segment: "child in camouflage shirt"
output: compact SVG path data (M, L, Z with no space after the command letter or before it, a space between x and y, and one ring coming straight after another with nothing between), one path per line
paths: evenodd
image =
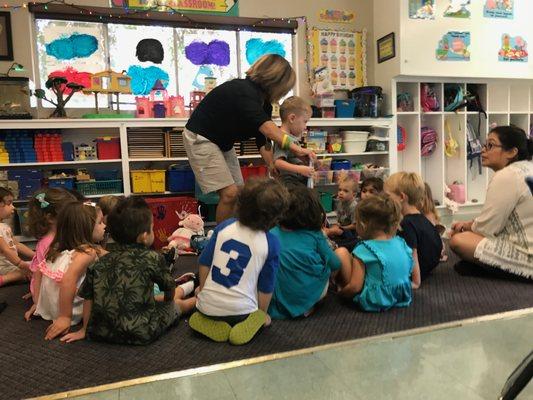
M84 298L84 321L82 329L63 338L66 342L83 339L86 335L91 339L115 343L143 345L152 342L176 322L180 315L189 312L195 307L196 297L185 299L188 294L182 287L176 288L176 284L170 274L163 256L149 249L154 239L152 214L145 201L138 197L130 197L120 200L108 217L110 235L117 244L116 249L103 257L88 270L85 279L79 291L80 297ZM153 291L155 283L164 293L164 301L155 301Z

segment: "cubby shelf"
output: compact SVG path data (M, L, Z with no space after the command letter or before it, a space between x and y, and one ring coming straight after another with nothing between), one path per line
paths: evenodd
M433 78L429 81L422 79L411 78L407 81L393 80L393 97L401 93L409 93L414 102L414 112L397 111L395 115L397 125L405 128L407 135L405 151L397 153L397 170L418 172L431 187L434 199L443 205L444 195L444 183L448 185L458 181L465 184L466 200L460 207L479 207L483 205L490 175L490 171L484 167L479 174L477 160L472 167L467 159L467 128L469 123L475 129L479 128L479 138L484 143L491 124L503 125L514 124L529 132L533 123L533 112L528 110L533 110L533 85L523 84L519 86L509 81L470 82L463 80L450 81L444 78ZM445 106L441 100L446 98L445 92L448 85L460 85L464 90L477 95L482 106L487 112L487 119L481 117L478 111L462 109L457 112L438 111L432 112L423 112L420 103L420 91L422 83L427 83L433 88L440 103L441 111ZM422 126L429 126L437 132L438 143L435 151L430 157L422 157L420 149L420 130ZM448 127L459 146L455 157L448 157L444 154L445 142L448 137ZM445 206L439 206L438 210L444 210Z

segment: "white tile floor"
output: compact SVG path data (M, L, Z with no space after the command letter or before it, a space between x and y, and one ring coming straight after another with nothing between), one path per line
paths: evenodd
M468 400L497 399L505 380L518 364L533 348L533 313L521 317L482 322L410 336L387 339L378 339L252 365L233 368L207 374L179 378L139 385L78 397L77 400L126 400L193 399L197 400L262 399L429 399L445 399ZM533 382L520 395L520 400L533 399Z

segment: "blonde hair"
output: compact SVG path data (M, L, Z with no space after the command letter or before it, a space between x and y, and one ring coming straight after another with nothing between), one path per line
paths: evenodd
M357 182L350 176L346 176L338 183L348 185L350 186L352 191L356 194L358 189L358 182Z
M425 195L423 199L419 210L422 214L426 216L430 214L434 216L435 221L438 225L440 223L440 219L437 212L435 207L435 203L433 199L432 192L430 186L426 183L424 183L425 189Z
M296 96L292 96L284 100L284 101L280 107L280 117L282 122L286 120L290 114L295 114L298 116L302 115L305 113L311 115L312 111L311 107L307 101L300 97Z
M385 183L385 188L399 195L403 192L407 197L408 204L420 208L425 195L425 189L424 182L421 177L421 176L415 173L397 172L388 178Z
M361 200L357 205L355 211L358 228L358 232L363 240L373 239L375 235L381 231L387 234L394 234L398 228L401 218L401 211L399 203L395 201L388 195L384 193Z
M260 86L265 92L267 96L267 100L271 103L279 101L284 96L293 88L296 82L296 75L289 62L282 57L276 54L269 54L263 56L254 63L246 72L246 76L253 82Z

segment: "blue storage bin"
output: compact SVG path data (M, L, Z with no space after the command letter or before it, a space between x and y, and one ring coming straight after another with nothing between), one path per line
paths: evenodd
M62 144L63 158L64 161L73 161L75 160L74 155L74 147L73 143L69 142L63 142Z
M35 192L41 188L41 180L39 179L26 179L22 181L19 181L19 198L23 199L24 198L28 198L32 196L34 192Z
M331 170L348 170L352 168L352 164L351 161L347 160L333 160L331 163Z
M187 168L185 169L172 169L168 171L168 180L167 178L168 186L168 190L172 192L193 192L195 189L195 180L193 171Z
M336 100L334 101L335 107L335 117L338 118L352 118L354 117L355 107L355 100L351 99L347 99L345 100Z
M39 180L43 178L43 174L42 171L33 169L10 169L12 170L8 170L8 176L9 180L26 180L28 179Z
M104 181L115 180L119 179L119 171L118 169L115 169L111 170L96 170L92 171L95 179L97 181Z
M48 181L48 187L53 188L61 188L70 189L68 190L74 189L74 183L75 179L72 177L64 177L60 178L49 178Z

